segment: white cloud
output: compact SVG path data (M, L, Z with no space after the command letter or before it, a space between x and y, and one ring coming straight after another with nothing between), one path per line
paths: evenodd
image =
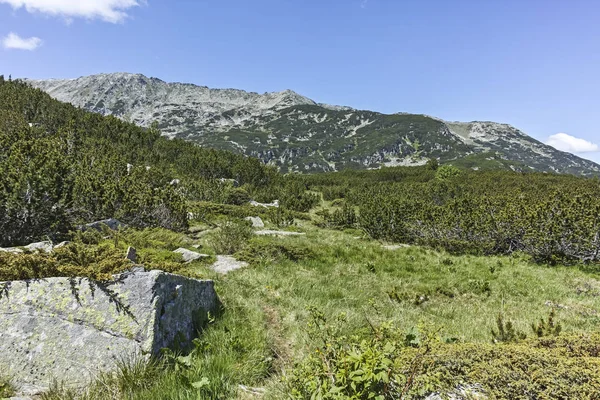
M74 18L101 19L108 22L115 23L121 22L128 16L126 11L131 8L139 5L146 0L0 0L0 3L10 4L14 9L25 8L28 12L33 13L37 12L53 16L61 16L69 19Z
M37 48L42 45L43 41L37 37L23 38L16 34L12 32L2 39L2 44L5 49L16 49L33 51Z
M360 7L364 9L365 8L367 7L369 0L362 0L361 3Z
M557 133L557 134L550 136L546 142L546 144L551 146L559 150L573 153L577 153L600 152L600 146L587 140L569 135L565 133Z

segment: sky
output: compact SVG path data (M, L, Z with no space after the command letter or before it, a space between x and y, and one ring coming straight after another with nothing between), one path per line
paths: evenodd
M186 0L0 0L0 74L23 78L71 78L103 72L132 72L176 82L192 83L217 88L237 88L261 93L291 89L316 101L390 113L407 112L426 114L453 121L482 120L509 123L539 140L560 149L600 162L600 49L600 0Z

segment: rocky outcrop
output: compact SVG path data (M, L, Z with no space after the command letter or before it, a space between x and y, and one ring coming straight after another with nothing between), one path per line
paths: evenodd
M0 286L0 369L6 371L23 393L33 394L45 389L54 378L71 385L83 385L98 373L112 369L116 362L138 356L159 355L161 348L188 349L192 341L208 319L210 313L217 314L221 306L211 281L200 281L158 271L121 274L105 284L82 278L52 278L40 280L3 282Z

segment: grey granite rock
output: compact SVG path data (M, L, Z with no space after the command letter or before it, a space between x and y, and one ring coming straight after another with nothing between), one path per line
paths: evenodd
M200 281L158 271L124 274L107 283L96 283L83 278L50 278L41 280L0 282L0 370L6 372L24 395L35 394L47 388L53 378L76 386L84 384L99 372L112 369L117 361L136 356L158 355L162 348L179 348L185 351L208 318L208 313L217 314L220 308L220 303L211 281Z
M8 248L0 248L0 252L5 252L12 253L16 254L25 252L23 250L23 249L15 247L12 247Z
M196 252L183 248L179 248L174 251L174 253L178 253L182 255L182 258L184 262L189 262L204 258L210 257L209 255Z
M126 258L134 263L137 262L137 252L135 248L130 246L127 248Z
M265 226L265 225L262 219L258 216L256 217L246 217L245 220L250 221L253 227L258 228L264 228Z
M261 231L256 231L255 234L261 236L302 236L306 235L305 233L289 231L269 230L259 230Z
M226 274L229 272L243 268L248 266L248 263L244 262L245 261L240 261L231 256L223 255L217 255L217 261L210 267L216 272L222 274Z
M30 251L39 251L47 253L51 253L53 249L53 245L52 242L48 241L44 241L42 242L38 242L29 244L24 248Z

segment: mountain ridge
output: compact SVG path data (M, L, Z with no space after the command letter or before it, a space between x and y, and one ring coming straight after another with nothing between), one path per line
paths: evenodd
M47 92L57 99L105 115L113 115L145 127L156 121L164 136L184 138L204 146L230 150L259 158L265 163L275 165L282 171L311 172L339 170L345 168L375 168L398 165L421 165L433 156L444 163L464 164L463 159L478 160L471 168L495 168L590 175L600 175L600 165L568 153L562 152L540 142L508 124L485 121L457 122L421 114L399 113L390 114L319 103L290 89L262 94L236 89L215 89L188 83L168 83L160 79L132 73L106 73L71 79L25 80L30 84Z

